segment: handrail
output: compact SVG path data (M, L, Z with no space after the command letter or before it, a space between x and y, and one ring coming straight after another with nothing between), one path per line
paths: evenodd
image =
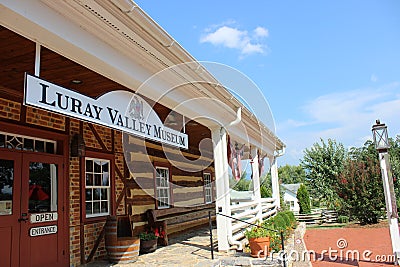
M286 256L284 250L284 241L283 230L279 231L275 229L271 229L266 227L265 226L247 222L247 221L242 220L225 214L220 213L216 213L216 215L220 215L234 220L239 221L248 225L259 227L260 227L267 230L272 231L279 233L280 233L282 250L283 252L283 266L286 267ZM211 245L211 249L212 259L214 259L213 255L213 251L212 236L211 236L210 235ZM213 234L211 232L212 230L210 227L210 231L211 235ZM211 211L209 211L209 214L211 214Z

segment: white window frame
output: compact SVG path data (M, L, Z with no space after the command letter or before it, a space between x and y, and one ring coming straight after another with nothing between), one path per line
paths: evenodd
M211 173L203 173L204 191L204 199L206 204L212 203L213 200L212 195L213 197L212 188L213 190L212 183L212 178Z
M95 158L89 157L85 157L84 161L85 165L85 177L84 175L85 185L84 193L85 195L85 205L84 207L86 215L86 218L100 217L110 215L111 207L111 161L107 159ZM106 172L100 171L102 172L95 172L94 167L93 165L93 169L92 172L87 172L86 169L87 171L86 165L88 160L92 161L92 162L96 161L100 161L101 163L106 162L108 163L108 185L87 185L86 182L86 174L90 173L91 174L93 174L93 180L95 174L101 174L101 178ZM101 208L102 202L105 202L102 197L101 195L100 200L95 200L93 199L94 193L94 189L107 189L107 211L109 212L101 212ZM100 202L100 212L98 213L93 213L94 207L94 203L96 202ZM92 189L92 199L87 201L86 196L86 190L88 189ZM87 213L86 206L88 202L92 202L92 213Z
M156 166L155 169L155 182L156 196L157 208L159 209L163 209L170 208L171 206L171 202L170 181L170 172L169 168ZM159 174L158 170L162 170L166 172L167 176L159 176ZM159 201L162 197L163 201ZM165 203L162 206L161 203ZM160 180L160 182L157 181Z

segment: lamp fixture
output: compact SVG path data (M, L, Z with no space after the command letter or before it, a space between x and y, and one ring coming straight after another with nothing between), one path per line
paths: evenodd
M388 135L387 127L384 123L380 123L380 119L376 120L376 124L372 126L373 139L375 146L375 148L379 151L387 151L390 146Z
M72 82L71 83L78 85L83 83L83 81L78 79L74 79L70 81Z

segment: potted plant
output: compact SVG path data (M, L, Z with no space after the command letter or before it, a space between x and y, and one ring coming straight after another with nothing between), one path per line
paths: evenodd
M155 251L157 248L158 238L161 237L164 232L161 232L161 235L158 229L156 228L155 230L151 229L150 231L141 232L139 235L140 243L140 252L143 253L147 253Z
M157 248L157 243L159 235L158 229L154 229L156 230L153 230L142 232L139 234L140 242L140 252L143 253L147 253L155 251Z
M257 225L245 230L244 236L248 239L252 257L266 257L268 254L270 243L270 230L266 229L261 223L257 223Z

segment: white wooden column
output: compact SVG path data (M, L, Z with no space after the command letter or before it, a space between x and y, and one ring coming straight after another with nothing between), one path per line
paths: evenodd
M278 173L277 162L277 158L273 156L271 157L269 157L270 165L271 178L272 188L272 196L275 200L275 201L277 208L280 208L280 189Z
M253 188L254 196L254 200L257 204L257 209L258 211L256 216L261 222L262 218L262 208L261 199L260 182L259 167L259 163L257 149L256 149L249 154L254 155L255 155L252 159L251 164L252 172Z
M400 265L400 236L398 222L398 215L396 201L396 197L394 191L393 183L393 179L391 171L389 156L388 152L379 152L379 156L383 183L386 205L387 216L388 220L391 240L393 253L394 257L394 265Z
M229 180L228 169L227 146L227 138L225 129L222 128L212 129L212 135L214 158L214 163L216 183L216 213L219 213L231 216L230 201ZM228 240L228 236L232 234L227 231L232 228L228 226L231 222L229 218L219 215L216 216L217 225L218 247L218 251L228 251L230 247Z

